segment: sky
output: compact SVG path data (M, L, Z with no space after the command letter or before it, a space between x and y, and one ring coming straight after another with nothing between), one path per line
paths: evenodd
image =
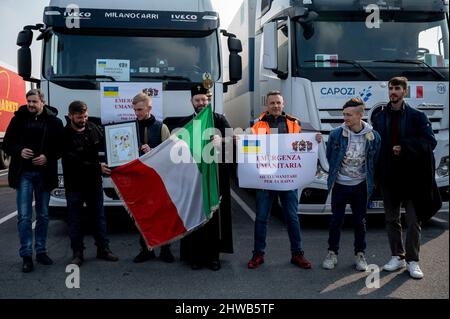
M0 0L0 37L1 41L0 62L9 66L16 67L17 61L17 48L16 43L17 35L25 25L34 25L37 23L42 23L43 8L48 5L49 0ZM244 0L212 0L213 4L220 15L221 23L221 28L226 28L241 5ZM33 56L33 61L32 65L33 71L33 76L39 77L40 42L34 41L31 47Z

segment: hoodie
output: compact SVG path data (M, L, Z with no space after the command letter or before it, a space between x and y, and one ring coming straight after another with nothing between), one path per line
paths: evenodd
M358 185L360 183L366 180L366 139L365 135L373 130L372 126L362 120L363 129L357 133L354 132L344 124L342 124L343 134L348 135L348 145L337 176L336 183L343 185L350 186Z

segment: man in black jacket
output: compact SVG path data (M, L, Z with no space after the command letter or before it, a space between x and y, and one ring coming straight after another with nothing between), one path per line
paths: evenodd
M88 107L83 101L74 101L69 106L69 121L64 130L63 141L64 143L62 161L68 211L68 222L69 234L73 256L71 263L80 266L84 261L84 248L83 239L84 235L83 224L84 216L88 220L91 227L97 248L97 258L109 261L117 261L118 257L113 254L109 248L103 202L102 174L108 175L112 172L104 163L100 163L98 153L102 149L103 141L103 135L99 128L93 123L88 121ZM86 204L86 212L82 205Z
M32 89L26 93L27 105L22 106L15 113L7 129L4 139L4 150L12 157L8 175L9 185L16 190L16 196L18 216L18 228L21 246L19 252L23 259L22 272L29 272L33 270L32 251L33 240L32 227L32 203L34 190L36 216L35 243L36 261L47 266L54 262L47 255L46 245L48 226L48 208L51 190L57 186L57 161L61 154L61 135L63 127L61 120L56 117L57 110L45 104L44 96L40 90Z
M389 82L389 97L390 101L382 111L375 115L373 122L373 127L381 135L381 149L376 171L376 177L380 184L383 197L387 230L392 256L389 262L382 268L387 271L394 271L407 266L410 276L416 279L420 279L424 276L419 266L419 258L421 227L420 222L420 208L416 200L418 195L415 190L418 186L419 181L411 182L410 178L417 175L416 170L423 172L427 167L415 167L410 164L417 159L419 154L412 157L411 146L420 141L428 146L422 149L429 149L431 153L437 144L430 122L424 113L410 107L404 100L408 87L408 80L403 77L394 77ZM406 230L406 246L403 245L402 234L402 228L400 216L400 206L403 201L405 205L407 229ZM434 169L430 169L430 178L434 179ZM415 149L420 153L420 148Z
M220 208L206 225L194 231L181 240L180 245L180 258L189 262L192 269L197 270L204 266L214 271L220 270L221 266L219 256L220 252L233 253L231 221L231 203L229 177L230 177L228 167L224 160L224 152L219 152L222 159L222 163L218 165L219 179L219 191L221 198ZM191 88L191 100L195 113L187 117L180 121L179 127L182 127L195 117L209 103L206 89L198 85ZM223 149L225 133L226 128L230 128L229 123L223 115L213 112L215 128L220 131L221 135L215 135L213 143L219 146L219 151Z

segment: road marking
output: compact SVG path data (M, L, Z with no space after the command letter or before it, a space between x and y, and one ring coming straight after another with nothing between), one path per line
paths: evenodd
M232 189L230 190L231 196L238 204L249 216L254 222L256 218L256 216L255 212L241 199Z
M437 217L432 217L432 220L442 223L447 223L449 222L443 219L441 219Z
M18 212L17 210L4 217L0 219L0 225L13 218L16 216L17 216ZM35 223L37 222L33 222L32 227L33 230L35 227ZM32 205L33 208L35 206L35 202L33 200Z
M10 219L15 217L16 215L17 217L17 211L14 212L0 219L0 225L4 223Z
M7 176L8 174L8 170L6 169L4 170L0 170L0 177Z

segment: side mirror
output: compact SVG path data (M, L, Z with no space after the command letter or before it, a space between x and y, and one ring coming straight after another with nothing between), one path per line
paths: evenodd
M242 59L239 53L242 52L242 44L240 40L236 38L236 35L229 33L225 30L221 30L221 33L228 38L227 42L229 51L230 52L229 57L229 81L224 83L223 84L223 88L224 92L228 92L228 86L236 83L242 79Z
M232 37L228 37L228 46L230 54L229 57L229 77L230 81L235 83L242 79L242 61L241 57L238 53L242 52L242 44L240 40L236 38Z
M242 61L241 56L236 53L231 52L229 58L229 76L230 82L234 82L235 83L242 79Z
M25 79L31 78L31 68L32 64L31 53L29 46L22 46L18 51L17 57L18 59L18 75Z
M240 40L236 38L230 37L229 37L227 42L228 44L228 48L230 52L234 52L238 53L242 52L242 44Z
M278 51L277 46L278 42L277 35L277 22L271 22L264 25L263 31L264 35L263 42L264 40L263 57L263 68L271 70L276 70L278 67Z
M23 46L29 47L31 45L33 36L33 32L31 30L27 29L20 31L17 38L17 45L22 47Z

